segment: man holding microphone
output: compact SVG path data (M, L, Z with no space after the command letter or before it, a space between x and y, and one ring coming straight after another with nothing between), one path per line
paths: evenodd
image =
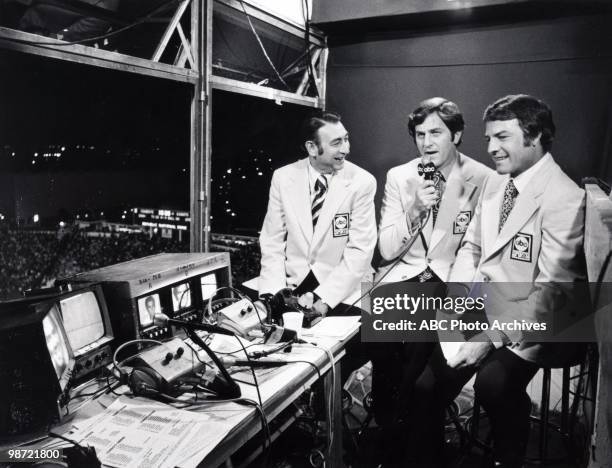
M415 143L420 157L393 168L388 171L381 211L379 234L379 249L384 260L375 280L383 280L381 287L386 288L385 284L403 282L442 282L447 280L461 241L473 216L482 186L493 171L458 151L464 129L463 117L456 103L440 97L433 97L422 102L408 117L408 131ZM405 402L410 398L413 384L425 365L434 343L372 343L373 383L374 410L377 423L387 428L395 427L395 423L402 417ZM393 429L382 435L388 442L397 431ZM395 450L387 450L387 454L391 459Z

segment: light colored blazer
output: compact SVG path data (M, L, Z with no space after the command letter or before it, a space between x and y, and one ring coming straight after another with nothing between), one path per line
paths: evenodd
M429 248L427 253L421 239L417 239L399 263L385 277L383 281L388 282L402 281L415 276L421 272L428 266L443 280L447 279L461 241L473 216L479 195L486 179L493 171L484 165L460 153L446 181L446 186L439 209L434 228L432 215L422 231ZM407 163L393 168L388 171L381 211L381 218L379 232L379 249L382 256L388 262L395 260L412 237L408 227L406 214L414 204L416 190L423 178L417 174L417 167L421 159L414 159ZM386 272L390 267L389 263L378 269L377 278Z
M560 292L560 288L568 288L573 281L584 278L582 246L583 242L585 193L562 170L551 157L534 175L526 189L518 195L515 204L500 233L498 234L500 207L498 202L507 182L507 177L496 174L490 177L486 184L473 221L467 231L450 276L451 282L492 282L501 283L499 288L504 294L506 309L503 319L546 320L564 300L558 301L569 291ZM565 358L571 355L572 344L543 345L526 341L520 331L505 332L512 342L510 346L513 351L524 359L543 365L562 364Z
M311 269L321 285L313 291L332 308L341 302L350 304L360 297L360 282L372 280L372 269L370 265L376 242L376 226L374 206L374 197L376 190L375 177L347 160L342 170L332 177L316 227L313 232L308 174L308 159L306 158L278 169L273 174L267 211L260 236L261 258L261 270L259 280L259 294L274 293L287 286L292 287L299 285Z

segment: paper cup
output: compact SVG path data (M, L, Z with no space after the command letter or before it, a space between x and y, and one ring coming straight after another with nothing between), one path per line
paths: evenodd
M304 316L303 312L287 312L282 314L284 328L296 331L297 333L297 337L299 338L301 337L303 320L304 320Z

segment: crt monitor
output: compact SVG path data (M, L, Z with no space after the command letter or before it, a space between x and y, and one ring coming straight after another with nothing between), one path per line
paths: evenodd
M138 305L138 309L139 325L141 329L146 328L153 325L155 315L161 312L159 293L155 293L142 297L137 300Z
M44 318L42 322L46 345L52 364L62 391L66 389L69 383L72 371L71 367L73 363L74 357L65 328L62 323L61 315L55 303Z
M116 345L137 338L146 338L161 339L173 336L174 330L170 327L156 326L153 322L153 315L160 312L176 319L191 321L200 321L206 308L205 302L219 286L231 286L231 277L229 253L225 252L215 253L165 253L148 256L78 274L72 277L61 279L60 284L102 283L111 319Z
M200 277L200 281L201 291L203 301L207 301L214 295L217 290L219 286L218 287L217 275L214 273L210 273Z
M30 435L47 431L50 425L59 420L67 400L67 391L72 387L75 364L75 357L62 321L61 312L56 298L46 296L42 299L34 299L30 298L4 302L0 302L0 392L3 402L0 406L0 438Z
M113 335L109 316L101 285L91 284L85 287L63 293L59 296L57 302L68 338L76 359L74 381L81 381L94 376L95 372L100 372L103 367L111 361L112 353Z
M171 287L171 291L172 309L174 313L190 308L192 305L192 295L190 284L189 282L183 282Z
M105 333L104 319L94 291L87 291L82 293L60 300L60 305L63 317L65 328L72 347L76 351L80 350L97 341L103 337Z

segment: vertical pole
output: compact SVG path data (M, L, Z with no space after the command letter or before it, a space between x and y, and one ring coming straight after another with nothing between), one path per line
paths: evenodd
M319 72L318 77L321 83L319 87L320 91L319 102L319 107L324 110L326 109L327 99L326 100L327 92L327 63L329 54L329 50L326 43L323 48L319 60Z
M190 138L190 252L202 252L202 234L203 230L201 200L204 190L202 186L203 139L203 127L202 123L203 105L201 92L203 76L201 63L202 59L200 35L201 12L200 5L200 0L191 0L191 15L190 28L192 51L194 55L195 65L199 75L198 81L192 89L192 96L190 118L191 129Z
M204 251L208 252L210 249L210 234L211 228L210 224L211 202L211 164L212 142L212 95L211 91L210 78L212 74L213 33L212 29L213 25L213 0L204 0L205 4L204 13L204 20L201 24L202 38L203 59L201 67L203 74L202 84L207 98L204 113L204 191L205 199L203 204L204 208Z
M212 69L212 0L192 0L191 21L192 46L199 75L198 83L194 88L191 109L191 179L190 183L191 197L190 213L191 217L190 242L190 252L210 251L210 194L211 186L210 182L211 166L211 126L210 77Z

